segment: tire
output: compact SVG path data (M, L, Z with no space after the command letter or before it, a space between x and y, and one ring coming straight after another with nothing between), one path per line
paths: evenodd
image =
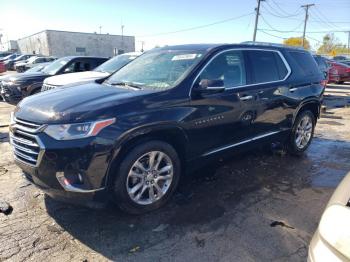
M172 146L164 142L158 141L150 141L139 145L132 149L121 162L117 170L112 188L114 201L124 211L131 214L143 214L159 208L165 204L173 194L178 185L181 171L181 164L177 153ZM154 156L154 168L149 167L152 153ZM163 170L167 170L166 172L158 173ZM131 193L136 187L135 193ZM152 190L154 198L151 197ZM158 187L157 190L156 183Z
M306 151L310 144L313 138L314 131L316 123L315 115L310 111L306 110L299 113L294 122L293 127L287 142L286 147L287 150L290 154L298 156L302 155L304 151ZM305 127L305 129L304 129L300 126L303 125L302 121L308 121ZM301 139L299 141L298 137L305 137L305 140ZM311 126L307 125L310 124Z

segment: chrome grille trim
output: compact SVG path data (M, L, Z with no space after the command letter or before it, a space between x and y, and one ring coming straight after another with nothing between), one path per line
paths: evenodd
M20 162L33 167L37 167L39 164L43 155L45 149L41 141L37 135L37 133L41 132L47 125L42 125L13 118L13 122L10 127L10 143L12 146L15 159Z
M38 147L39 149L39 145L37 143L33 143L31 140L23 139L25 138L20 138L16 137L11 134L10 133L10 138L12 141L16 141L22 144L29 145L27 146Z
M35 155L36 155L36 156L40 153L33 150L23 147L17 144L16 144L14 145L13 145L15 149L15 150L19 150L30 154Z
M38 159L29 156L20 152L15 148L14 152L15 152L16 157L18 157L18 156L27 160L33 162L33 164L36 164L37 160Z
M42 125L29 122L28 122L14 118L15 125L14 123L13 127L16 129L22 130L22 131L30 133L37 133L41 131L47 125Z

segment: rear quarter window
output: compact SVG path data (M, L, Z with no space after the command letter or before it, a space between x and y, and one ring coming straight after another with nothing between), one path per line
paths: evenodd
M320 73L318 66L314 58L310 54L306 52L296 51L289 51L289 53L292 58L295 62L299 68L302 75L304 76L319 75Z
M262 83L278 81L283 80L287 76L288 70L281 57L278 52L273 51L257 50L249 50L248 55L252 71L252 83Z

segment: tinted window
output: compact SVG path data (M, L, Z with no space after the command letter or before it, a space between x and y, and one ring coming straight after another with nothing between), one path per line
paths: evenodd
M88 70L91 70L95 68L100 65L106 61L108 60L106 59L99 59L95 58L97 59L87 59L87 61L85 62L89 63L89 64L90 69Z
M326 62L322 57L316 56L314 58L318 65L320 70L322 71L326 71L328 67Z
M196 84L199 84L200 81L204 79L213 80L223 80L226 88L231 87L245 85L246 83L246 74L245 70L244 57L242 51L228 51L221 54L214 58L205 68L197 80Z
M270 51L250 50L248 52L248 56L251 63L252 73L252 83L260 83L278 81L284 79L288 72L286 67L281 58L277 52Z
M316 62L310 54L306 52L294 51L289 51L290 54L301 70L301 73L305 76L311 75L320 74L320 72Z

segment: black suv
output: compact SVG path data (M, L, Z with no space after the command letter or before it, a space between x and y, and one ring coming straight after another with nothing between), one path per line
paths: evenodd
M131 213L142 213L158 208L166 202L175 191L181 175L213 158L248 149L258 145L279 141L284 142L291 154L300 154L307 149L312 139L316 121L319 116L321 101L325 87L321 84L323 76L311 54L307 51L279 46L239 44L235 45L189 45L165 47L147 52L118 71L101 84L89 83L41 93L20 102L15 110L10 127L10 137L17 165L23 170L27 178L51 196L63 200L91 203L90 200L101 201L111 198L124 210Z
M40 92L43 82L46 78L51 76L60 74L77 72L88 71L93 69L108 60L108 58L96 57L74 56L68 56L59 59L49 65L40 72L36 72L24 74L17 74L13 76L8 76L7 78L3 79L0 85L1 90L0 90L2 98L7 102L14 104L18 103L21 99L30 95Z

